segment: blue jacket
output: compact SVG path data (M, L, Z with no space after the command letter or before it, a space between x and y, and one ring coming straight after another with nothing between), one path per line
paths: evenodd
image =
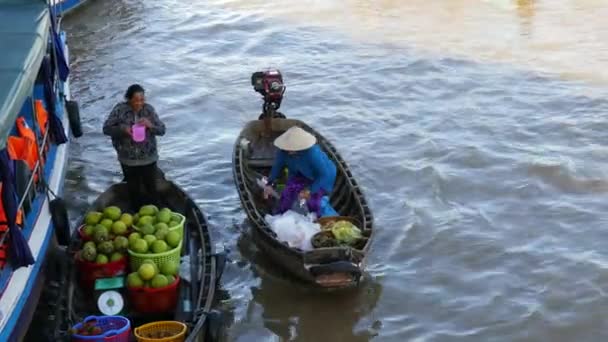
M310 189L312 194L322 189L327 193L332 193L336 176L336 166L321 149L316 143L310 148L306 150L297 152L295 155L291 155L287 152L282 150L278 151L270 174L269 181L274 182L284 167L288 167L288 177L298 176L302 176L308 179L312 182Z

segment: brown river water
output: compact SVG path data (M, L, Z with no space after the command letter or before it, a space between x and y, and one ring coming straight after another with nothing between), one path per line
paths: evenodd
M608 124L604 118L608 110L608 3L604 0L523 0L299 1L258 0L158 1L95 1L64 21L72 49L73 91L81 106L85 136L72 145L67 195L74 218L103 190L121 177L111 144L101 132L102 121L130 83L141 82L149 91L148 98L167 125L167 135L161 139L161 168L195 198L211 221L216 245L226 248L230 258L221 283L227 294L218 307L226 314L226 341L600 341L608 340L608 261L607 196ZM318 294L290 282L263 258L249 239L248 228L232 178L230 152L243 123L257 117L262 103L248 82L251 72L269 66L281 68L288 86L282 109L288 116L305 120L334 142L352 168L372 206L378 231L369 259L368 278L360 289L343 293Z

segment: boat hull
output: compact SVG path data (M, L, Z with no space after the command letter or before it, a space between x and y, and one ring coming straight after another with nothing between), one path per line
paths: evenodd
M371 211L362 192L345 162L331 143L316 131L301 121L290 119L273 119L272 125L275 136L295 125L302 127L317 137L317 142L337 166L337 177L335 189L330 198L333 207L343 215L355 218L368 240L363 248L357 249L344 247L322 248L309 251L304 251L289 247L285 242L279 241L271 230L263 216L270 211L261 196L259 188L256 188L255 179L269 172L274 156L268 149L270 139L261 135L263 123L258 120L249 122L238 137L234 147L233 160L233 174L238 193L242 204L252 225L252 239L264 254L273 262L296 278L311 286L323 288L345 288L357 286L364 275L365 262L374 234L373 220ZM256 149L262 149L262 144L267 151L256 155ZM243 143L243 139L247 139L249 145Z

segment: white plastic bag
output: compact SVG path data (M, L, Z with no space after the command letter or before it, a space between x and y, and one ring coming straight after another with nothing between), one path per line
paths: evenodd
M311 238L318 232L320 231L320 225L312 222L315 220L315 215L312 214L305 216L290 210L283 214L274 216L266 215L265 218L272 230L276 233L279 240L287 242L290 247L299 248L305 251L312 250Z

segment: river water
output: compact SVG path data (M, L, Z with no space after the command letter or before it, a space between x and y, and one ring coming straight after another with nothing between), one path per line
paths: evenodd
M195 197L211 221L215 242L227 248L230 258L221 283L229 295L219 306L227 315L226 341L600 341L608 339L608 252L603 242L608 239L606 205L608 174L603 167L608 159L606 113L608 109L608 3L601 0L528 0L510 1L436 0L390 1L337 0L288 2L275 0L143 1L95 1L65 20L72 51L73 92L80 103L85 135L72 145L67 194L73 218L106 187L121 178L110 140L101 134L102 122L130 83L141 82L168 129L161 141L161 168ZM283 112L311 124L334 142L362 185L375 215L378 232L369 261L369 279L356 291L328 294L314 293L291 283L271 268L248 238L245 218L231 177L231 148L241 127L260 113L261 101L248 82L251 72L269 66L281 68L288 86Z

